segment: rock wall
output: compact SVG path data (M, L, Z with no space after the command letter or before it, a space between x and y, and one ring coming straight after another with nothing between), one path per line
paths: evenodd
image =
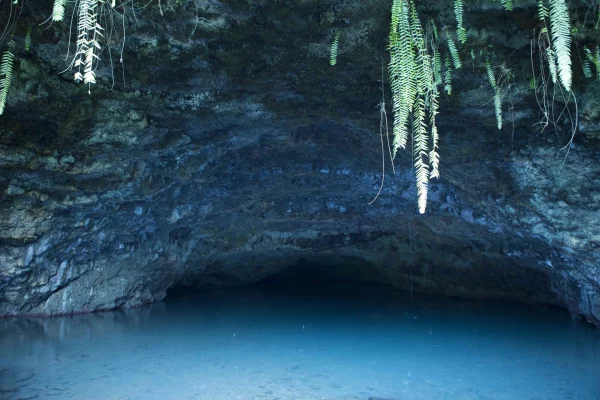
M133 306L162 299L173 284L232 285L254 283L302 260L316 261L333 270L343 264L361 279L387 282L402 289L414 290L477 298L506 298L557 304L600 325L600 159L598 86L576 77L575 90L580 100L580 131L565 160L569 132L531 126L541 119L534 98L528 90L532 5L507 13L493 2L477 4L464 17L474 49L490 44L516 75L511 97L515 116L500 133L495 126L490 90L479 58L456 75L454 96L442 98L440 121L441 178L431 182L428 212L418 216L410 152L398 154L394 175L387 160L384 189L373 204L382 176L378 107L389 17L388 1L234 1L198 0L171 4L160 16L157 7L138 12L138 23L129 23L123 66L114 62L114 82L105 61L90 95L64 72L65 26L55 24L42 34L34 32L31 53L21 52L5 115L0 118L0 315L53 315ZM423 12L451 22L451 2L419 2ZM328 65L329 45L337 30L342 31L337 66ZM45 10L30 8L22 20L42 15Z

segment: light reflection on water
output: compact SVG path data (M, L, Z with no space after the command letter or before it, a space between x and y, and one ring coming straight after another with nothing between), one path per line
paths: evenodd
M165 302L138 309L46 319L18 319L0 320L0 399L38 398L107 399L303 399L367 399L371 396L404 399L545 399L600 399L600 330L570 318L563 310L542 306L530 306L517 303L476 302L442 297L415 295L412 304L409 295L386 287L351 284L305 284L300 285L261 286L174 296Z

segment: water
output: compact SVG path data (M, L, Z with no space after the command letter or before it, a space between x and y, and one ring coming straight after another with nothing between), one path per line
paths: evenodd
M165 399L340 400L376 397L417 400L426 399L510 399L577 400L600 399L600 330L571 319L567 313L556 308L512 303L478 302L440 297L415 295L411 304L410 295L386 287L351 284L293 284L279 284L173 296L166 301L142 309L49 319L16 319L0 321L0 399Z

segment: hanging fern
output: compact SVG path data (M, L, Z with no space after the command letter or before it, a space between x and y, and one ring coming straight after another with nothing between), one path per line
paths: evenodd
M572 77L570 48L571 46L571 33L568 9L565 0L550 0L550 23L553 49L556 56L556 64L558 68L558 75L563 86L567 91L571 90Z
M339 43L340 31L337 31L337 32L332 43L330 51L330 65L332 66L336 65L337 61L338 49Z
M495 113L497 124L498 131L499 130L501 130L503 121L502 120L502 91L500 87L496 87L494 97Z
M391 89L393 96L393 111L394 115L393 130L393 157L395 157L399 148L405 148L407 143L408 133L407 125L416 93L416 84L414 55L410 30L409 13L407 0L394 0L392 6L392 11L390 37L390 63L389 68Z
M462 0L454 0L454 7L455 15L457 23L457 36L460 42L464 44L467 39L466 31L463 26L463 9L464 9Z
M433 58L434 62L433 66L434 72L434 77L436 85L442 85L443 81L442 80L442 68L441 53L434 48L434 56Z
M27 31L24 42L25 47L25 51L30 51L31 47L31 34L32 28L30 25Z
M585 58L583 62L583 66L584 74L586 78L592 78L593 76L591 65L595 65L594 66L596 70L597 80L600 80L600 46L596 46L595 53L593 53L586 47L584 47L585 54Z
M545 4L544 5L544 0L538 0L538 14L539 19L543 22L545 22L545 20L549 19L549 11Z
M586 59L583 60L582 67L585 79L586 78L591 78L593 77L590 60L586 58Z
M12 39L8 44L8 48L3 54L0 63L0 115L2 115L4 111L6 103L9 88L10 88L14 63L14 54L12 53L12 49L15 45Z
M552 81L555 85L558 81L558 77L557 66L556 56L553 50L549 48L548 50L547 48L547 55L549 68Z
M439 93L436 82L436 71L441 63L441 58L435 56L437 50L433 49L434 57L430 54L427 41L413 0L394 0L392 6L392 14L390 34L390 63L389 70L392 93L394 117L394 126L393 157L399 149L406 146L409 126L412 132L413 162L416 179L419 212L424 214L427 204L429 177L439 177L438 132L434 120L437 114ZM431 127L431 133L428 132L428 123Z
M94 70L98 59L97 51L101 49L99 42L101 37L103 36L102 32L103 28L98 24L97 19L98 5L100 0L80 0L79 5L78 28L78 34L77 47L73 66L77 69L74 75L75 82L82 82L89 85L90 89L92 84L96 82Z
M501 3L506 11L512 11L513 9L512 0L501 0Z
M66 2L66 0L54 0L54 3L52 15L52 21L57 22L62 21L64 17Z
M449 54L446 54L444 65L445 72L444 73L444 88L445 92L449 95L451 95L452 89L452 75L451 68L452 66Z
M501 130L502 126L502 91L500 87L497 82L494 71L494 68L489 58L486 58L486 74L489 82L491 86L494 91L494 102L495 114L498 130Z
M462 68L462 63L455 43L451 36L448 34L447 40L448 46L448 50L452 59L453 64L455 69L459 69Z
M486 71L488 79L493 89L496 89L497 86L494 71L490 61L489 59L490 58L486 59Z

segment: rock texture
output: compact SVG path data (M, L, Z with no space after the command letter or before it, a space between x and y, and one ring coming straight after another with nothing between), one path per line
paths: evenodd
M156 5L138 12L138 23L130 20L123 65L116 63L114 89L107 61L91 94L62 75L66 28L56 24L42 33L34 31L32 53L21 52L6 112L0 119L0 315L52 315L133 306L162 299L173 284L232 285L252 283L293 266L304 268L306 260L322 263L325 273L392 284L399 288L477 298L509 298L560 305L596 324L600 324L600 161L598 85L576 79L575 88L580 100L580 129L567 157L562 147L570 139L568 131L541 130L532 124L540 119L534 98L528 90L532 8L518 8L510 15L494 3L482 3L465 16L471 43L477 49L490 44L515 72L514 123L496 131L490 92L479 58L455 77L455 94L442 100L440 120L441 179L431 182L428 212L421 216L416 213L416 193L409 151L396 157L394 176L387 161L385 183L380 197L370 205L382 181L378 104L381 100L381 78L389 20L388 1L236 1L198 0L170 3L161 16ZM451 2L422 2L422 11L452 22ZM328 66L329 45L337 30L342 30L337 66ZM31 8L22 19L38 17L49 10Z

